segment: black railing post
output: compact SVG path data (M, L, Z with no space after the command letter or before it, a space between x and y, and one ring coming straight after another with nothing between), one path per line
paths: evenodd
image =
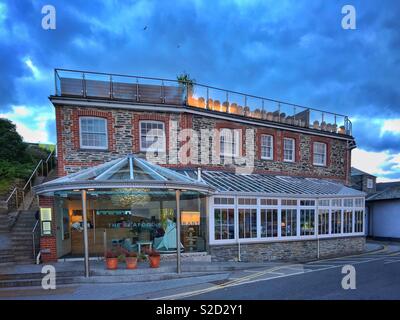
M207 98L206 105L208 110L209 108L209 89L208 86L206 91L207 93Z
M110 91L109 96L110 94L110 99L113 99L113 88L112 75L110 75Z
M136 100L138 103L140 99L139 98L139 84L137 76L136 79Z
M83 97L87 98L86 97L87 95L86 88L86 84L85 73L82 73L82 81L83 93Z
M162 79L161 83L160 94L161 103L165 103L165 93L164 86L164 82Z
M54 69L55 86L55 95L57 96L60 94L58 94L57 79L57 71L58 70Z

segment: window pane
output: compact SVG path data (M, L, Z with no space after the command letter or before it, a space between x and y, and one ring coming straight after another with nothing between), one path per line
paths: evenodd
M355 232L363 232L363 226L364 214L363 210L358 210L356 211L355 212Z
M96 118L80 117L80 132L81 142L80 140L81 147L89 147L107 149L107 120L102 118Z
M295 139L284 138L284 161L294 161Z
M261 209L261 237L277 237L278 235L278 210L276 209Z
M307 235L313 235L314 233L314 213L315 213L314 209L304 209L300 210L300 235L304 236Z
M295 209L282 209L281 214L281 235L282 237L291 236L296 236L297 234L297 210Z
M329 232L329 210L327 209L321 209L323 210L319 210L318 221L318 233L322 235L323 234L328 234Z
M331 233L334 234L340 234L341 232L341 210L333 210L331 214L332 215L331 218L332 229Z
M256 238L257 236L257 226L256 209L239 209L239 238Z
M343 232L346 233L352 233L352 228L353 212L350 210L345 210L344 213L344 217Z
M140 131L141 151L156 151L161 152L165 151L165 136L164 123L147 121L140 121Z
M214 209L214 236L215 240L234 239L234 210L232 209Z
M327 148L325 143L315 142L314 141L313 148L313 156L314 164L319 165L325 165L326 163L326 152Z

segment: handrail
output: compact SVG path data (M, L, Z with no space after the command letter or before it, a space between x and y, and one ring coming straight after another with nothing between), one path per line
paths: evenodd
M188 82L170 79L99 72L64 69L55 69L55 96L98 97L113 100L133 101L141 102L143 94L143 101L156 103L205 108L210 110L230 113L252 118L282 123L341 134L352 135L351 124L346 115L303 106L297 104L240 92L232 90L228 90L193 82ZM165 81L175 84L183 90L176 96L167 98L165 91ZM146 94L146 89L142 92L139 86L139 79L145 80L140 85L160 87L160 96L154 93L156 89ZM123 87L114 95L114 84L130 84L133 88ZM69 82L73 86L68 88L68 79L82 81L80 83ZM64 80L67 85L67 89L63 89ZM117 77L127 78L116 81ZM98 85L89 84L97 81ZM135 79L136 81L127 81L127 79ZM136 93L133 87L136 83ZM88 75L97 75L89 78ZM149 85L148 80L152 81Z
M283 101L264 97L259 96L245 93L216 87L202 84L197 82L192 84L193 85L211 89L223 91L229 93L245 96L246 97L264 100L276 103L280 103L294 107L298 107L314 111L332 114L337 115L342 117L346 117L344 114L334 113L315 108L307 107L301 105ZM55 71L59 79L58 71L71 72L85 74L89 74L111 76L139 79L153 80L173 82L180 84L184 83L174 79L140 76L129 75L123 74L109 73L101 72L87 71L68 69L64 69L56 68Z
M36 173L40 165L42 164L43 160L40 160L39 162L32 173L30 177L22 189L23 190L25 190L28 184L31 182L32 178Z
M33 257L35 260L36 256L36 252L35 237L35 233L36 229L39 224L39 220L37 220L32 230L31 235L32 233L32 237L33 253Z
M39 169L41 166L41 176L47 176L52 168L52 160L51 160L55 153L53 149L46 158L45 160L41 159L35 167L31 174L29 178L26 182L23 188L15 187L7 198L5 202L7 203L7 207L10 208L9 202L15 195L15 206L17 210L21 204L24 205L25 201L26 190L29 184L31 190L32 186L32 181L34 176L38 175ZM23 197L21 203L19 203L19 197ZM44 163L46 166L46 172L43 167ZM50 164L50 171L49 168L49 162Z
M17 187L15 187L9 196L6 200L5 202L8 203L12 197L14 193L18 192L17 191Z

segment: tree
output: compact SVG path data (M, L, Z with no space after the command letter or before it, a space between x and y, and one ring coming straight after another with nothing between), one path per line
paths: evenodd
M17 133L15 124L9 120L4 118L0 118L0 160L4 160L20 162L24 161L26 157L25 153L26 145L23 141L21 136Z

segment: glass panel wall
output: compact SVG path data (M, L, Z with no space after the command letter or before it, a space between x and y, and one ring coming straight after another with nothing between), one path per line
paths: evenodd
M211 218L211 224L216 229L210 241L226 240L225 243L234 243L238 238L245 242L252 241L269 241L284 240L288 238L299 239L320 236L324 238L332 236L347 236L351 234L359 234L363 232L364 224L364 207L358 207L365 202L360 198L353 198L311 199L271 198L237 197L231 196L230 198L216 197L211 204L211 209L215 216ZM230 236L222 236L221 224L226 226L224 230L230 229L224 232ZM229 218L220 218L227 216L229 211Z
M124 250L142 253L151 247L162 253L173 253L177 251L176 204L175 191L147 189L113 189L109 190L87 191L88 232L89 240L89 254L95 256L102 256L107 250ZM207 230L205 197L196 192L181 192L181 251L187 252L196 251L206 251ZM60 192L55 195L56 202L62 201L63 205L62 209L56 209L57 216L63 213L68 216L69 221L64 228L70 228L70 250L65 254L72 256L82 256L84 252L83 241L83 226L81 192Z

